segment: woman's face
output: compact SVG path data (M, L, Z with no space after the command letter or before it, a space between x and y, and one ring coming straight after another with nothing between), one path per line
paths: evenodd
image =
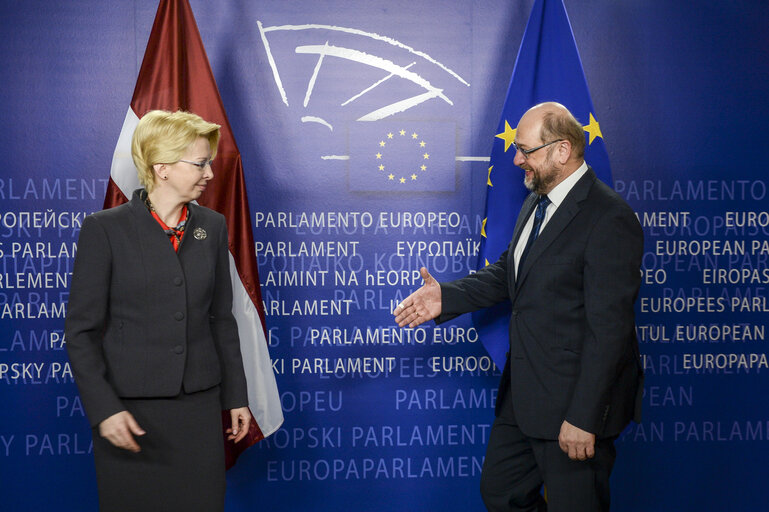
M210 165L211 155L210 145L206 138L198 137L187 149L178 162L166 165L167 173L166 187L162 187L169 193L174 195L177 200L185 203L199 198L206 187L208 182L214 175ZM202 168L196 164L205 164Z

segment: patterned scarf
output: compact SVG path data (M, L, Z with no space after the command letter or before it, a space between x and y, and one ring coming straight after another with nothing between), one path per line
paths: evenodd
M144 197L144 202L150 211L152 215L159 224L169 239L173 246L174 250L178 252L181 240L184 235L187 219L188 221L188 210L187 205L184 205L178 224L174 227L168 227L162 219L157 214L147 194Z

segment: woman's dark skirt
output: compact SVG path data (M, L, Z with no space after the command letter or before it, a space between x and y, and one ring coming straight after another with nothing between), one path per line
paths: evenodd
M146 432L145 436L135 437L142 451L135 453L115 447L99 435L96 428L93 433L94 453L101 512L152 512L156 511L215 512L224 510L225 478L224 454L219 387L171 398L122 399L123 403Z

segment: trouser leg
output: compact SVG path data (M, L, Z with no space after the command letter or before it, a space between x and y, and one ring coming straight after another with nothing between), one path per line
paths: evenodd
M610 503L609 478L616 456L613 438L596 441L594 458L583 461L571 460L560 448L557 441L543 440L532 440L533 451L547 491L548 512L608 512Z
M515 418L509 392L505 394L500 414L495 420L491 429L481 477L481 495L489 512L535 512L539 510L546 510L540 491L543 481L530 441L519 429Z

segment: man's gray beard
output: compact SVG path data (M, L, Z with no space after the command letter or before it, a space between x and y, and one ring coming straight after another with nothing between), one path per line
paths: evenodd
M534 178L530 181L526 181L524 178L524 184L527 189L531 192L534 192L536 187Z
M535 171L531 168L532 175L532 179L527 182L524 176L524 184L527 189L540 195L544 195L546 188L556 181L558 177L558 169L550 168L551 172L545 179L541 179L541 173Z
M548 175L548 179L544 180L540 179L541 174L532 171L532 179L527 182L524 178L524 184L529 191L534 192L542 196L546 187L551 183L555 181L555 175L552 174Z

